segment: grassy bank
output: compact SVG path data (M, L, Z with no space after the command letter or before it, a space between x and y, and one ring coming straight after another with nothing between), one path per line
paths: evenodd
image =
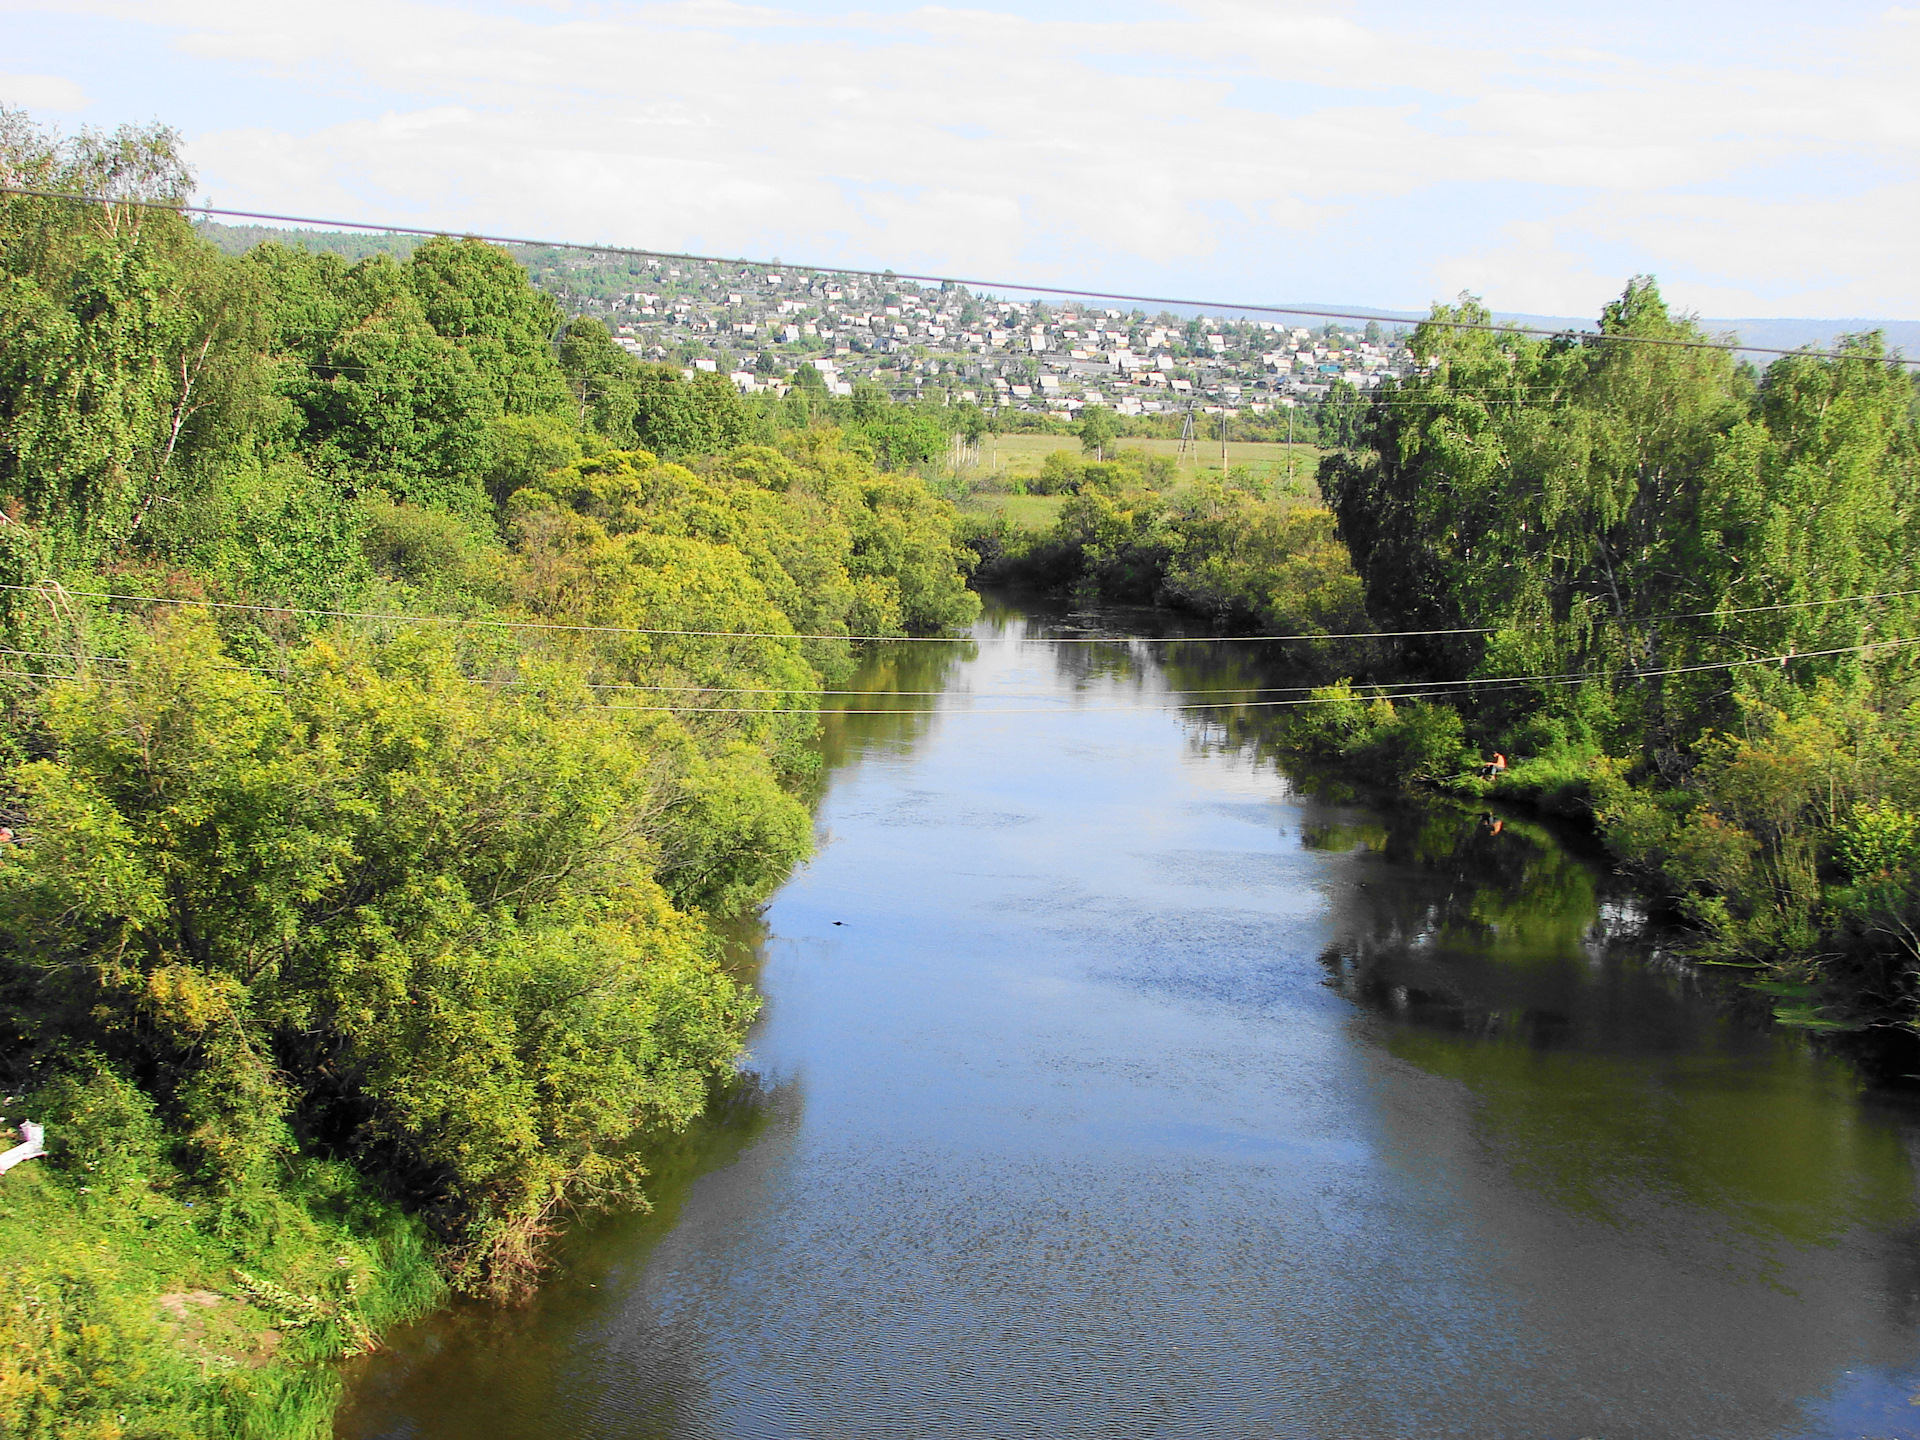
M1038 532L1046 530L1056 523L1067 497L1058 495L1038 495L1001 492L979 492L967 497L959 506L963 514L1004 519L1007 524L1023 531Z
M424 1225L375 1197L362 1177L345 1165L292 1157L275 1185L224 1197L210 1195L168 1158L166 1135L138 1090L103 1074L16 1099L7 1110L47 1117L50 1155L0 1176L0 1427L18 1440L300 1440L325 1433L340 1388L329 1361L369 1348L387 1326L431 1307L445 1291Z

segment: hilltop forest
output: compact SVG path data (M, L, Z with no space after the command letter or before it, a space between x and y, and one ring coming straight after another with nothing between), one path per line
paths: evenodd
M572 1215L645 1202L644 1139L685 1126L731 1078L756 999L727 969L712 923L762 898L808 850L817 691L850 671L861 638L942 629L975 616L948 507L905 469L928 423L876 396L801 395L778 410L751 411L726 379L639 365L595 321L571 322L503 251L449 238L357 261L270 246L223 256L174 210L0 197L0 725L8 832L0 856L0 1109L44 1123L50 1152L0 1180L0 1432L23 1437L306 1435L324 1431L337 1381L314 1361L368 1347L383 1327L454 1289L510 1297L530 1283L547 1238ZM0 171L12 185L177 203L191 184L167 130L56 137L0 114Z

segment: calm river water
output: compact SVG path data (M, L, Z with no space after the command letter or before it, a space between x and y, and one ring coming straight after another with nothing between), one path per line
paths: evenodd
M907 1437L1658 1437L1669 1440L1920 1435L1920 1236L1913 1111L1865 1092L1845 1066L1731 1008L1661 955L1624 892L1538 826L1443 807L1386 811L1307 796L1208 711L1167 708L1249 680L1248 646L1056 643L1152 623L1137 614L1053 615L995 606L969 647L891 646L862 672L875 697L829 723L818 855L777 895L754 939L767 1003L740 1096L660 1158L657 1211L583 1228L535 1304L512 1314L460 1309L412 1329L356 1373L338 1433L353 1440L649 1440Z

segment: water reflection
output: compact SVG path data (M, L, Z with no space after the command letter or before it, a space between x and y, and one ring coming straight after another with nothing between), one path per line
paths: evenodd
M1539 827L1508 819L1495 831L1484 816L1438 806L1407 809L1396 824L1320 822L1302 840L1315 848L1367 849L1370 864L1338 912L1339 940L1320 957L1339 993L1396 1023L1385 1044L1394 1056L1469 1086L1477 1101L1475 1129L1520 1181L1576 1213L1625 1224L1647 1206L1687 1205L1732 1221L1757 1237L1811 1246L1833 1240L1858 1225L1894 1224L1912 1204L1911 1168L1898 1131L1862 1107L1859 1081L1843 1066L1723 1005L1701 1004L1700 983L1680 967L1661 964L1641 916L1624 896L1602 904L1606 879Z
M819 747L823 780L859 754L880 749L904 754L928 733L939 697L950 688L957 669L978 657L974 643L920 643L901 641L874 646L854 674L835 688L849 693L824 698Z

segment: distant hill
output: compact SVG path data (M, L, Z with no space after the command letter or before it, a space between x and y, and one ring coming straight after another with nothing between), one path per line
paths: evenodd
M373 254L386 253L400 260L409 257L420 241L416 237L379 233L306 229L288 229L256 225L235 226L204 220L195 222L195 231L226 254L242 254L261 244L278 243L287 247L338 254L355 261Z

